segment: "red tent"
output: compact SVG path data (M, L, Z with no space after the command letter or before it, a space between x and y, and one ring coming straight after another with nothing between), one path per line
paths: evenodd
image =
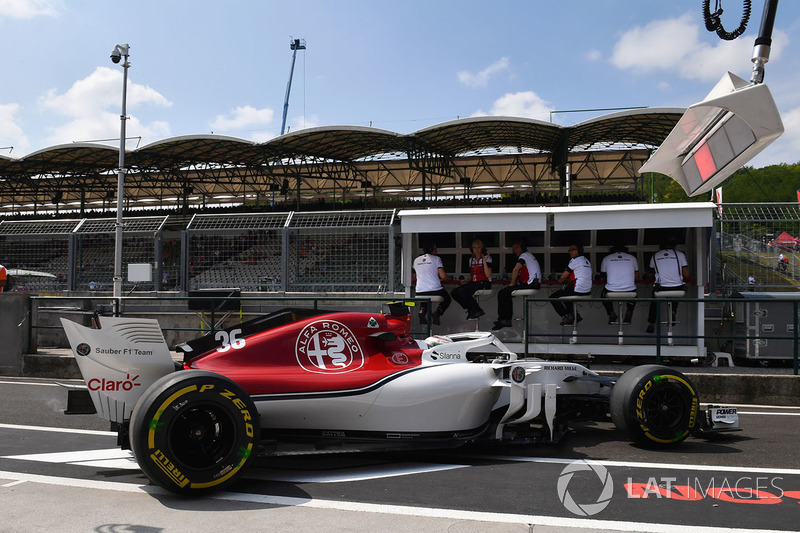
M797 242L795 238L790 235L789 233L784 231L778 237L773 240L773 244L779 245L784 244L788 244L793 245Z

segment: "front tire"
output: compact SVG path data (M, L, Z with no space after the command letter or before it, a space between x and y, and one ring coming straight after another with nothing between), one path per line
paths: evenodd
M697 428L699 413L699 400L695 387L684 374L660 365L642 365L634 368L624 373L616 383L612 391L610 402L610 410L612 418L617 428L627 432L630 438L636 443L649 445L674 445L686 439Z
M130 444L138 464L152 482L172 492L183 494L198 494L220 489L234 482L249 465L259 432L258 415L252 400L236 383L217 373L199 370L186 370L165 376L152 385L140 398L132 414L130 425Z

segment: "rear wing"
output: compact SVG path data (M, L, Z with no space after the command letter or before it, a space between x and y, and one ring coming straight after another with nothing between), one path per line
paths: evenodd
M99 317L102 329L92 329L62 318L62 324L98 415L112 422L120 423L129 419L138 399L149 386L163 376L175 371L176 366L157 321L153 319L108 317Z

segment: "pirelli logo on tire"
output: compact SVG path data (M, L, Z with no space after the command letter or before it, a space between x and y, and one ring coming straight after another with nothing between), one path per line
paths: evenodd
M689 436L696 426L699 409L699 400L693 386L685 379L676 375L664 374L666 375L655 375L645 382L638 393L636 401L636 417L640 422L641 428L647 438L655 442L663 443L678 442ZM651 428L653 416L658 416L659 412L674 414L676 421L682 416L689 419L675 425L673 436L666 434L663 430L659 431ZM688 399L688 409L681 410L681 395ZM672 393L662 392L668 388Z
M243 419L245 423L246 433L248 437L254 437L254 429L250 412L245 403L232 392L227 389L219 393L225 398L229 399L240 411L243 416Z
M145 474L157 484L172 491L182 493L200 492L206 489L217 489L237 478L249 462L259 433L256 408L248 395L232 380L213 372L188 370L167 376L152 386L142 398L131 420L131 442L134 453Z
M150 456L151 460L179 487L183 488L190 482L181 472L159 449L154 451Z

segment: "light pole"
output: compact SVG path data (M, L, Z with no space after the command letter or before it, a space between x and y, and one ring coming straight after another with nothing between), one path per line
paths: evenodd
M123 236L123 210L124 194L125 160L126 120L126 101L128 68L131 66L128 60L130 46L126 44L116 44L110 56L113 63L118 64L123 57L123 81L121 123L118 176L117 181L117 208L115 230L115 247L114 262L113 295L115 302L116 314L118 314L119 299L122 295L122 258Z

